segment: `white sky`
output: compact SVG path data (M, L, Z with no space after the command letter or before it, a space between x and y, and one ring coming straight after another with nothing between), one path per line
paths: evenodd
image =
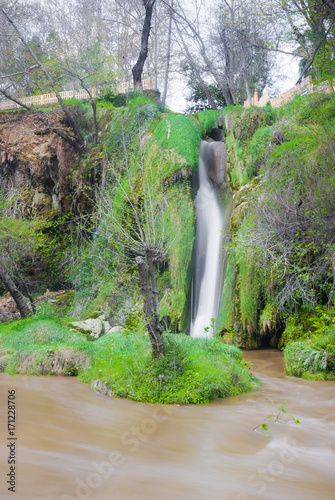
M299 59L283 54L277 54L277 62L272 71L273 86L270 89L271 98L273 98L294 87L299 77ZM187 107L186 97L189 91L187 87L187 78L184 79L180 76L179 78L174 80L171 87L167 101L167 107L174 112L184 112Z

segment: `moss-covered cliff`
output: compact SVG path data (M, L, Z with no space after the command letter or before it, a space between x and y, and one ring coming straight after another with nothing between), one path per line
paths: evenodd
M86 153L80 156L51 131L46 131L38 120L39 113L53 112L57 120L62 120L58 110L41 110L34 113L34 122L27 112L5 113L0 114L1 154L0 174L5 188L18 191L23 202L26 216L42 218L45 222L44 231L49 238L49 244L37 260L43 263L42 269L29 270L35 282L39 282L41 291L47 287L69 286L77 288L77 296L73 313L84 318L98 312L103 312L116 324L127 322L129 328L142 325L136 280L125 260L115 257L112 243L107 243L100 234L95 213L100 190L109 186L112 191L116 185L115 172L125 176L125 162L129 163L136 189L139 204L144 194L140 184L140 168L154 175L155 181L163 186L166 206L166 230L168 252L165 261L160 264L159 283L161 299L161 314L167 326L175 329L186 328L188 320L188 300L191 277L191 260L194 232L194 211L191 186L192 173L197 171L200 140L210 127L215 124L215 115L207 112L195 117L160 112L158 104L144 95L130 99L125 106L116 108L105 102L98 104L99 144L95 144L93 134L93 118L90 106L77 102L68 103L79 122L87 143ZM157 184L152 191L158 195L161 186ZM123 205L124 217L127 217L127 206Z
M281 336L291 323L300 310L307 307L310 317L320 318L320 310L315 308L317 304L332 307L333 299L334 226L332 222L334 215L333 193L335 178L334 134L335 126L335 101L332 94L315 94L310 96L297 98L291 103L276 110L269 108L225 108L221 113L220 119L225 131L228 154L228 177L234 196L235 206L231 222L232 239L228 255L219 322L222 330L227 335L233 335L239 344L247 348L255 348L263 346L277 346ZM309 329L311 342L314 329Z

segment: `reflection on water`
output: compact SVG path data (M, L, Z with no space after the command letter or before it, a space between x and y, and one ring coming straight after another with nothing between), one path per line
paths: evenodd
M1 425L0 432L1 455L0 498L20 500L71 500L75 499L108 500L252 500L256 499L301 500L334 500L335 493L335 382L311 382L285 377L281 352L268 350L245 353L245 359L253 362L252 371L262 379L261 391L197 407L146 405L124 400L115 400L92 393L90 388L72 379L49 377L39 378L0 376ZM13 388L17 391L18 478L16 494L7 492L4 476L8 469L6 448L7 426L7 390ZM271 439L253 428L266 421L271 401L277 409L282 400L286 400L287 414L279 423L269 423ZM296 425L290 417L291 413L302 422Z

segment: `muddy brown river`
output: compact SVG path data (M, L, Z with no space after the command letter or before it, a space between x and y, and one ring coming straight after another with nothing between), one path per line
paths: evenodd
M112 399L94 393L89 387L70 378L9 376L4 374L0 376L1 425L0 432L0 499L24 500L252 500L256 499L281 500L335 500L335 382L312 382L285 377L281 352L269 350L245 353L245 359L253 362L252 372L262 380L261 391L202 406L171 406L140 404L125 400ZM8 439L7 418L7 396L9 390L15 390L16 405L15 440ZM9 469L8 459L11 443L15 445L15 493L8 491L7 476ZM277 422L266 418L273 404L276 414L281 401L286 401L287 413L282 415ZM270 437L266 436L257 426L268 422ZM294 422L291 415L300 420L300 425Z

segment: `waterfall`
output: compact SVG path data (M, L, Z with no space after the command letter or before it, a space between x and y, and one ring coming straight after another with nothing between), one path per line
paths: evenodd
M212 336L212 331L205 331L205 327L210 327L212 318L218 319L225 252L223 250L223 231L228 230L227 226L230 218L231 195L226 181L225 148L222 143L208 143L203 141L200 146L199 169L199 190L195 201L196 213L196 234L194 252L194 262L192 283L190 336L195 337ZM216 180L219 185L215 186L208 174L209 167L213 167L213 159L216 147L220 147L219 154L224 148L224 159L220 155L221 172L215 172ZM222 203L227 209L223 211L220 205L220 197Z

